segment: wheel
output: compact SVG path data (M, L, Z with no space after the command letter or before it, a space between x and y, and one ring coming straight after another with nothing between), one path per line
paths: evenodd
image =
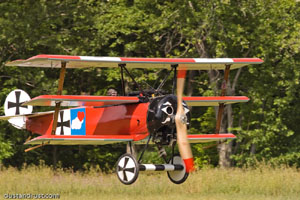
M173 158L173 163L172 163L172 159L170 159L169 164L176 164L180 164L184 166L184 169L180 171L168 171L167 173L169 178L172 182L176 184L180 184L184 182L185 182L185 181L188 177L189 173L186 172L184 161L182 159L179 155L175 155Z
M138 164L136 160L132 155L128 154L124 154L118 159L116 167L116 172L119 179L123 184L129 185L135 182L138 177L139 171L139 169Z

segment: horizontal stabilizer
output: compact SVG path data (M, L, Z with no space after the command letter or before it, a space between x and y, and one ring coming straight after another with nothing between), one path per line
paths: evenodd
M61 106L96 106L115 105L122 104L135 103L139 102L139 98L137 97L114 96L99 96L67 95L43 95L34 98L21 105L43 106L55 106L56 101L57 102L61 102Z
M205 143L214 141L218 141L226 139L234 139L237 137L231 133L223 133L221 134L202 134L192 135L188 135L188 139L190 143Z
M17 118L21 118L26 117L30 118L44 115L50 114L54 112L55 111L49 111L45 112L40 112L29 114L18 115L6 116L0 116L0 120L7 120Z
M226 65L231 65L231 69L235 69L251 64L260 64L264 62L258 58L141 58L119 57L106 57L84 56L53 55L38 55L25 60L18 60L7 63L6 66L36 67L61 68L61 61L67 62L67 68L75 68L98 67L117 67L121 64L126 64L126 67L131 68L160 68L171 69L171 65L180 64L184 64L187 70L210 70L214 69L219 70L224 70Z
M248 102L249 100L249 98L244 96L212 96L206 97L200 96L202 97L193 96L195 97L183 97L183 99L187 104L189 106L219 106L220 103L229 104L237 103Z

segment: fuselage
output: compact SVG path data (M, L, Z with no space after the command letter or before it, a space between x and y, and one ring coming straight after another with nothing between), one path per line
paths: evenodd
M56 132L56 135L120 135L145 135L145 137L149 134L147 128L147 114L149 103L136 103L134 104L128 104L100 107L79 107L71 109L65 109L60 111L58 121ZM34 133L42 135L51 135L53 120L53 113L41 116L26 119L26 129Z
M59 113L55 135L68 137L73 136L90 136L94 137L109 136L132 136L133 140L139 140L144 139L149 135L151 135L155 141L161 144L169 144L171 140L176 138L175 116L177 107L177 100L175 95L165 95L149 99L149 102L143 102L127 104L103 106L99 107L92 106L80 107L69 109L60 110ZM32 117L27 117L26 124L26 129L34 133L41 135L46 135L50 136L52 132L53 120L53 113L47 113L49 114ZM190 122L190 114L187 105L183 103L185 112Z

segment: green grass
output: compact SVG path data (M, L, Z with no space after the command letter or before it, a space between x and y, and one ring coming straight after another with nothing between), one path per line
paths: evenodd
M261 166L255 169L240 169L236 168L228 169L203 169L190 175L190 176L184 184L178 185L171 183L165 173L140 173L138 180L133 185L127 186L120 183L115 174L102 174L95 171L84 173L65 172L61 170L54 172L48 167L29 167L20 171L13 168L4 169L0 171L0 199L4 198L4 194L28 193L35 194L60 194L60 199L110 199L108 200L119 199L125 200L134 199L140 199L144 200L153 199L169 199L173 200L196 199L218 200L235 199L260 199L264 200L289 199L300 199L300 174L299 170L292 168L273 168L266 166Z

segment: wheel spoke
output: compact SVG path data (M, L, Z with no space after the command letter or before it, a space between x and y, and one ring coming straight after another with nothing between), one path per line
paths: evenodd
M129 160L129 158L127 157L125 157L124 167L122 168L126 168L127 164Z
M123 178L126 183L128 181L125 169L123 172Z
M134 173L135 171L135 167L131 168L128 168L124 169L124 171Z

